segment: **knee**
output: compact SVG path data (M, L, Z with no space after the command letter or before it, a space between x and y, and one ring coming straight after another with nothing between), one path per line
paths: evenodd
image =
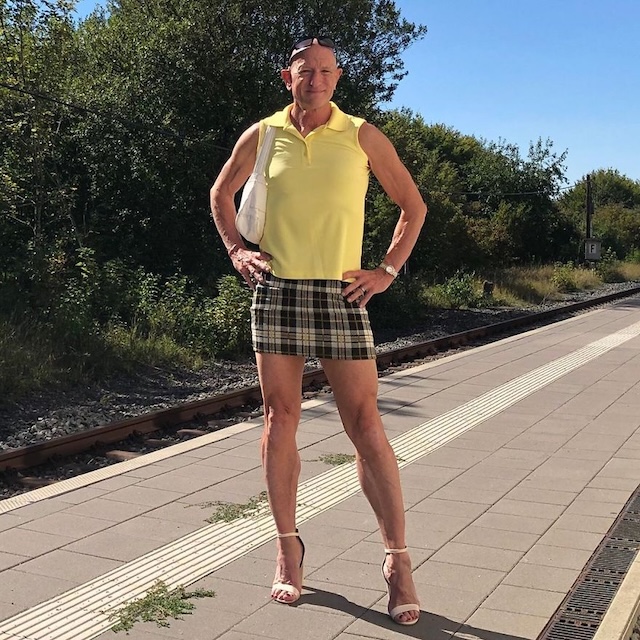
M365 406L356 408L351 417L348 424L344 424L350 438L354 444L358 449L370 448L375 450L380 446L384 445L387 441L381 418L376 406Z
M277 402L265 406L264 415L264 439L269 442L295 437L300 417L300 410L299 406L295 406L287 403Z

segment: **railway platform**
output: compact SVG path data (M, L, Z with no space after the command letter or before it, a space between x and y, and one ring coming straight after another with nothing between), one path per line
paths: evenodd
M590 567L601 576L617 573L606 565L606 552L594 566L597 550L613 550L618 566L623 555L632 570L640 539L634 543L634 522L640 527L640 498L633 502L640 480L640 297L635 297L553 324L380 378L379 405L401 469L411 555L422 611L419 623L410 627L397 626L386 615L387 592L379 568L384 555L375 519L357 484L352 445L344 435L331 394L304 402L298 441L303 466L298 496L298 523L306 548L303 596L293 607L269 602L275 555L275 528L258 497L264 489L259 461L260 423L248 422L42 489L0 502L0 640L87 640L95 638L222 640L292 639L299 640L424 638L431 640L534 640L539 637L576 639L593 638L598 631L589 618L544 637L559 610ZM128 634L111 632L113 610L144 595L160 580L169 587L213 590L216 595L194 600L194 611L166 627L138 622ZM224 520L214 520L222 502L243 506ZM624 584L622 576L614 586L613 602Z

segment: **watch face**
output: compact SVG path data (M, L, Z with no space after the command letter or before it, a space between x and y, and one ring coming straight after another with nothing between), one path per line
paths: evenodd
M381 268L386 272L393 277L397 277L398 273L393 266L385 264L386 263L382 263L378 266Z

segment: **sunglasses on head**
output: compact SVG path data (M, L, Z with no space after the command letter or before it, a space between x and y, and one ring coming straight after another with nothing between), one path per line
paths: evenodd
M311 46L315 40L320 45L331 49L335 52L336 49L334 41L330 38L325 36L305 36L297 40L297 41L293 44L289 58L289 63L291 63L292 58L301 51Z

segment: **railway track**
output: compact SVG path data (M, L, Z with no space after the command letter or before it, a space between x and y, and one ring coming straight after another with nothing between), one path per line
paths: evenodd
M60 460L88 451L92 448L122 442L136 434L151 434L191 423L202 424L207 416L214 416L222 411L238 410L242 407L259 405L261 401L259 386L251 386L228 393L115 422L70 435L23 447L0 452L0 472L17 472L27 486L38 486L38 480L24 475L24 471L36 467L53 459ZM377 360L380 370L416 360L483 340L517 332L523 328L547 323L586 309L591 308L640 293L640 286L629 289L502 321L379 354ZM321 369L306 372L303 377L303 388L325 384L326 379ZM182 436L193 437L200 434L198 427L189 426L182 429ZM128 453L117 450L111 450L111 458L126 457ZM41 481L44 485L52 481Z

